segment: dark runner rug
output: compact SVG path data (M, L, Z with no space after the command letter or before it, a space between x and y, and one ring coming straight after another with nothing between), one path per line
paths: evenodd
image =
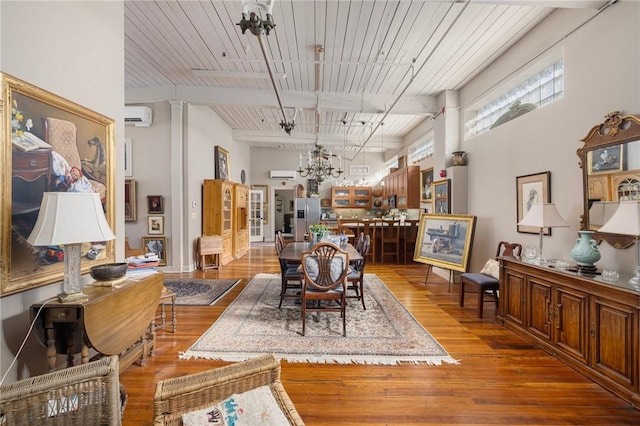
M242 280L239 279L220 279L166 278L164 282L165 287L177 294L176 305L212 305L223 296L237 284Z
M342 337L342 321L338 313L322 313L319 322L307 319L307 336L301 336L301 307L293 299L286 301L279 310L280 275L258 273L209 329L186 351L179 354L181 359L198 358L238 361L254 357L264 353L274 353L278 358L293 362L328 363L354 363L392 365L402 363L437 365L444 363L458 363L416 320L375 274L365 274L365 298L367 309L363 310L360 302L353 299L347 305L347 337Z

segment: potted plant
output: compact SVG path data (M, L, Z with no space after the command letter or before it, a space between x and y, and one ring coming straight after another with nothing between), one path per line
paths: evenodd
M329 233L329 230L327 226L323 224L314 224L309 227L309 231L312 236L312 241L320 241L324 235Z

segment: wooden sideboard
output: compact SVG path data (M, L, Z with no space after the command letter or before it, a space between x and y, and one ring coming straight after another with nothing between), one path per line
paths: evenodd
M81 291L89 296L89 300L72 303L61 303L56 300L40 302L31 306L32 318L42 308L36 326L38 338L47 349L47 355L49 370L56 369L56 354L67 354L67 367L74 365L74 354L81 353L81 363L87 363L90 348L103 355L120 355L120 372L124 370L135 361L144 360L149 344L148 340L155 337L149 334L149 325L153 322L163 288L163 275L158 273L137 281L128 280L116 287L84 286Z
M599 275L580 275L574 272L557 270L547 265L535 265L514 257L500 258L500 302L498 322L572 367L579 372L630 403L635 409L640 409L640 337L640 291L631 287L628 282L629 276L622 276L615 284L602 281Z

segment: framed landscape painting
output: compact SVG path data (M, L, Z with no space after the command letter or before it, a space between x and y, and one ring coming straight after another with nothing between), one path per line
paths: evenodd
M466 272L470 261L476 221L476 217L471 215L422 214L420 220L414 255L414 261L455 271Z
M44 192L74 191L98 193L110 228L115 229L114 166L115 121L110 118L4 73L0 73L0 85L2 89L2 122L7 124L0 127L0 138L4 144L0 152L2 195L0 213L0 265L0 297L63 280L64 275L63 247L33 247L26 242L37 220ZM99 264L115 262L115 241L84 243L82 250L81 273L88 273L90 268ZM92 260L85 255L91 250L99 254Z

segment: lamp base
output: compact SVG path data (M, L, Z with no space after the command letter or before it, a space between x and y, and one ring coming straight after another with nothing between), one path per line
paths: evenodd
M88 301L89 297L85 294L81 292L78 292L74 293L62 293L58 294L58 298L59 302L64 303L70 303L84 301Z

